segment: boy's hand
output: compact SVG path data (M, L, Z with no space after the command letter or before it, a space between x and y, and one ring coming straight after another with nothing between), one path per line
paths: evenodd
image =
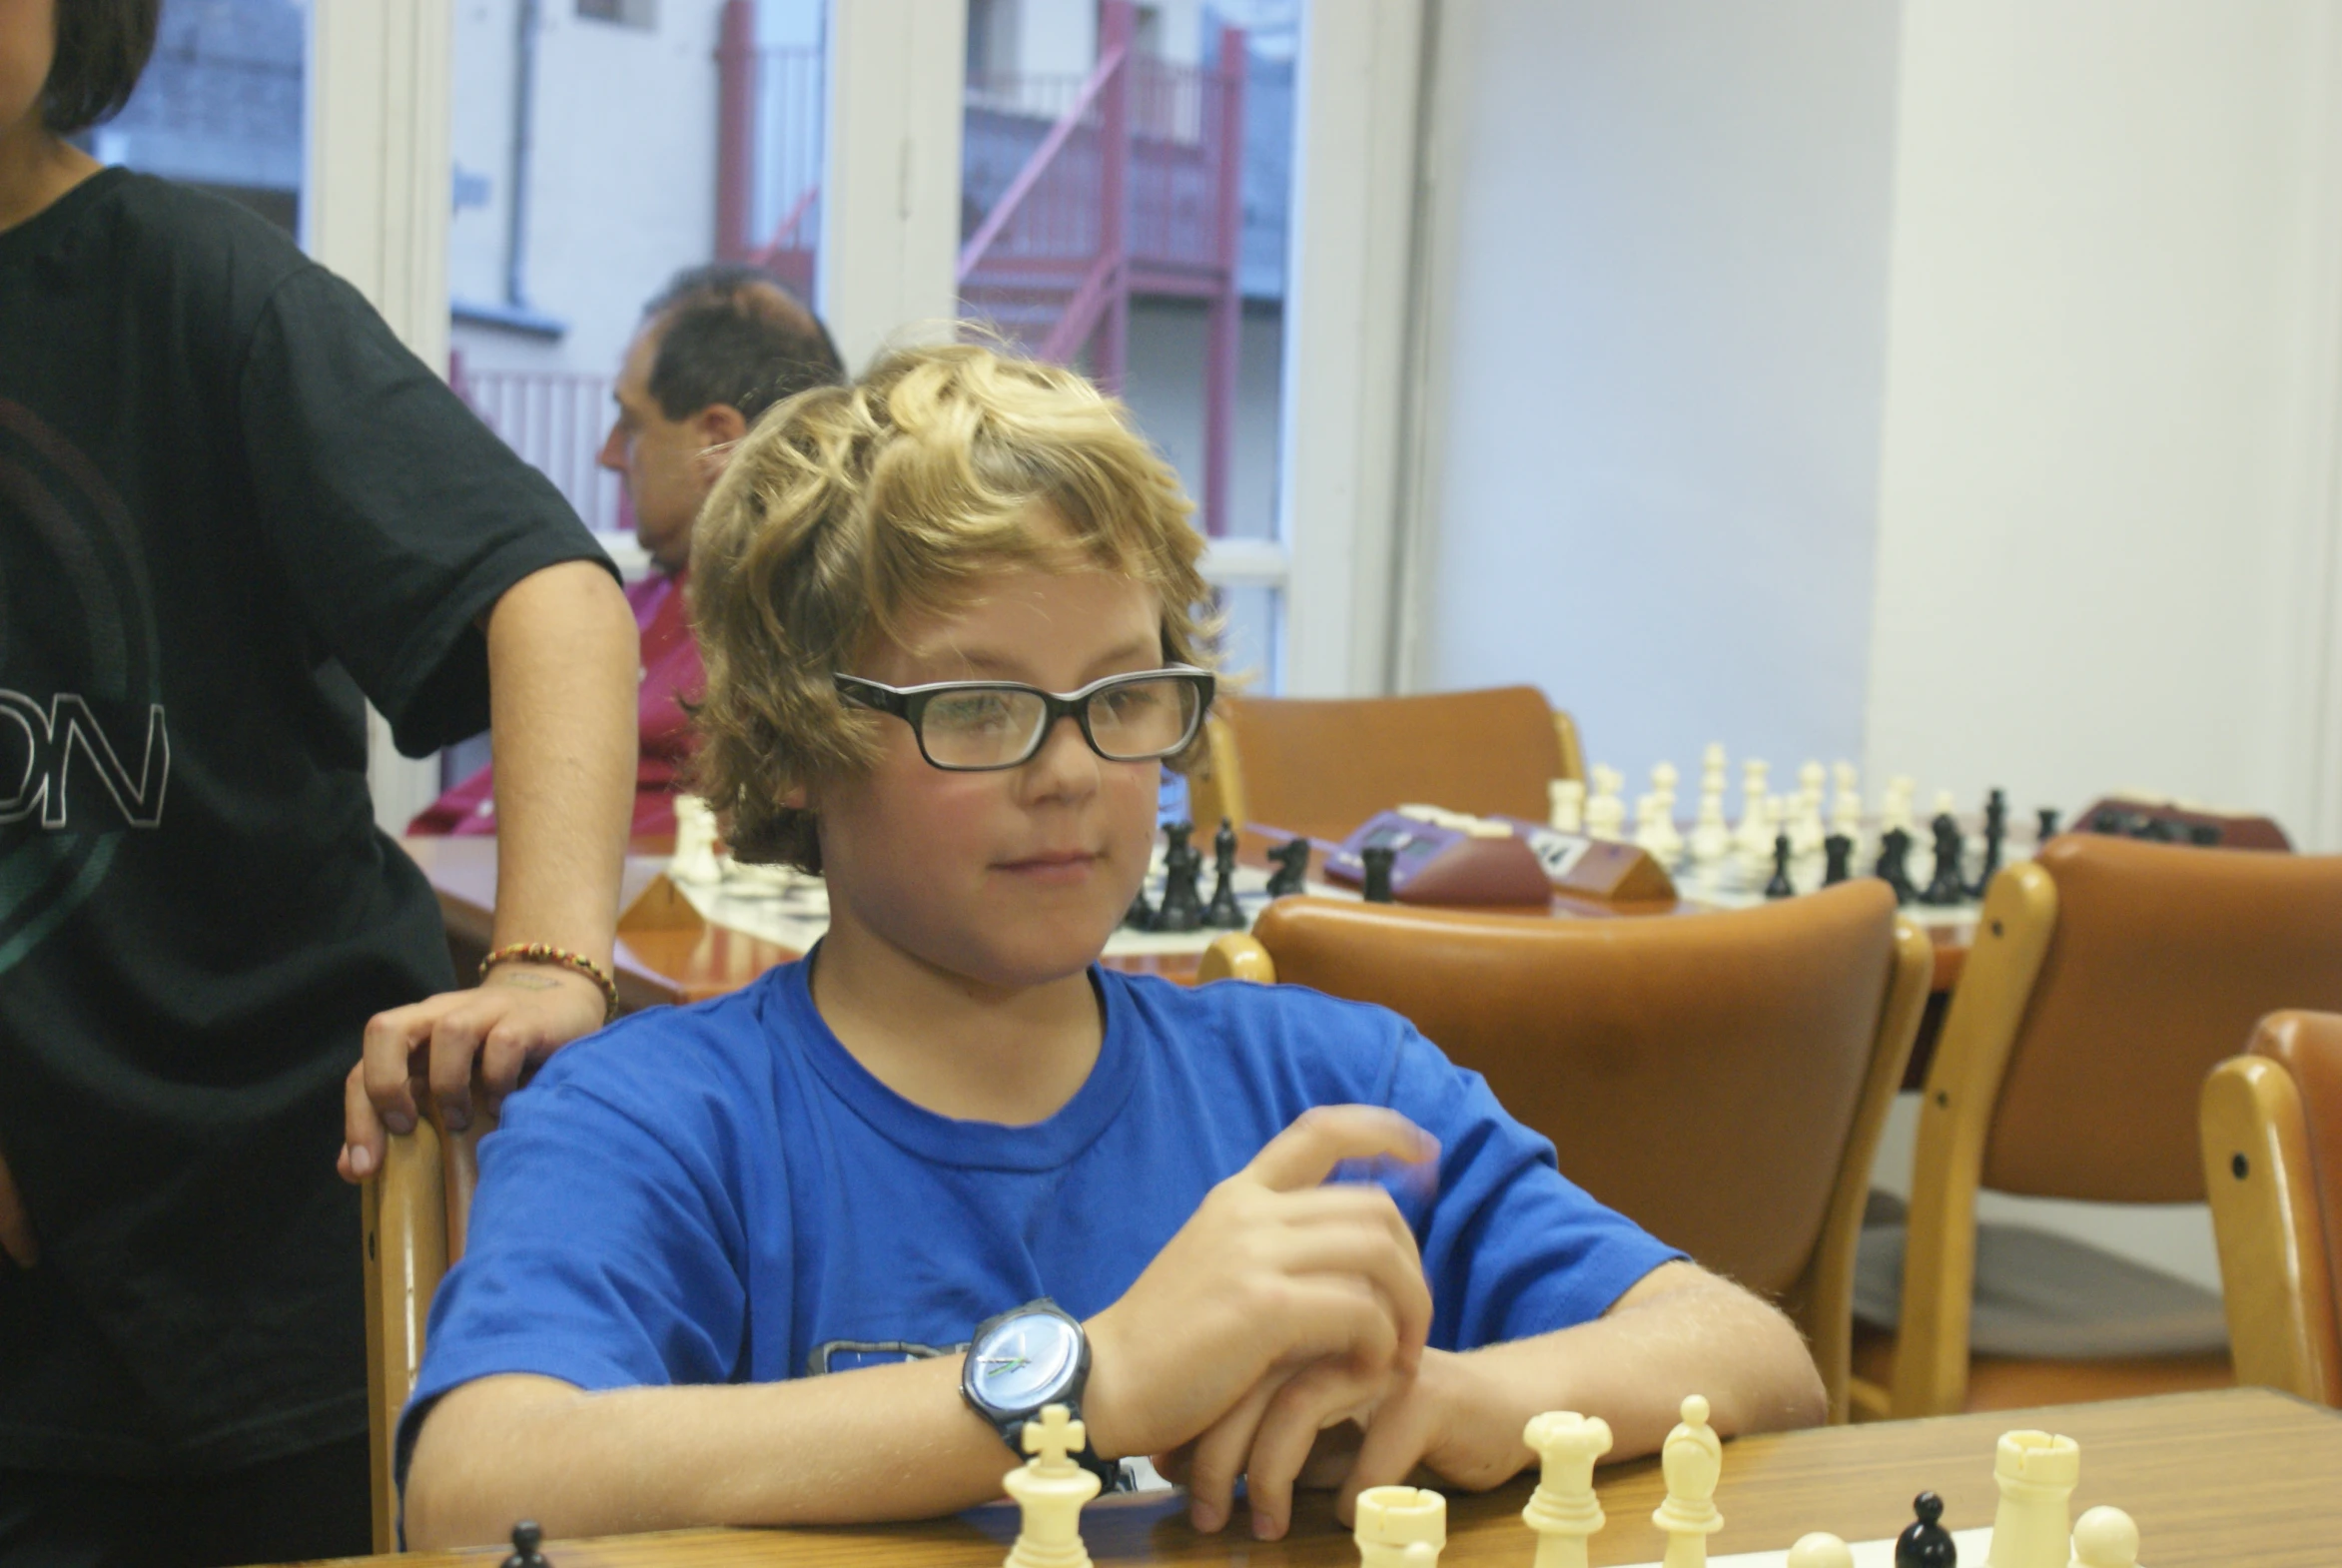
M463 1131L472 1119L471 1083L475 1059L492 1114L529 1071L562 1045L603 1026L606 998L593 980L568 968L515 962L499 965L482 985L378 1014L366 1025L362 1058L346 1080L346 1141L337 1165L345 1180L360 1181L381 1169L389 1135L412 1132L418 1116L413 1080L426 1080L450 1131Z
M1343 1161L1391 1158L1413 1164L1436 1157L1436 1142L1397 1113L1366 1106L1311 1109L1263 1148L1246 1169L1217 1185L1123 1297L1087 1324L1094 1357L1083 1412L1098 1451L1115 1456L1168 1452L1221 1427L1213 1452L1243 1455L1283 1386L1298 1385L1288 1407L1354 1406L1378 1396L1394 1371L1410 1371L1422 1356L1432 1305L1413 1236L1388 1193L1377 1185L1321 1185ZM1207 1525L1215 1529L1226 1513L1224 1490ZM1197 1518L1213 1505L1198 1493Z

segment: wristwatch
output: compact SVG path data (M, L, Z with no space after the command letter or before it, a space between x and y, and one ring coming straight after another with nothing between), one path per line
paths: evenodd
M994 1316L977 1327L963 1363L962 1394L968 1405L993 1424L1012 1451L1024 1459L1023 1428L1050 1404L1064 1405L1073 1417L1081 1417L1081 1399L1090 1369L1090 1346L1081 1322L1044 1297ZM1100 1457L1088 1442L1070 1457L1101 1478L1108 1492L1128 1487L1122 1463Z

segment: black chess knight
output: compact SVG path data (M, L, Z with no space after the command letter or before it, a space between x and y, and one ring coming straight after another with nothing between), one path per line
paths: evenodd
M1894 828L1887 831L1883 836L1875 874L1887 882L1895 894L1899 905L1907 905L1913 902L1916 890L1910 879L1909 856L1913 841L1909 832L1901 828Z
M1967 898L1967 890L1959 872L1963 843L1960 831L1954 819L1947 813L1938 815L1932 823L1935 862L1930 885L1920 896L1922 902L1931 906L1947 906L1959 904Z
M1269 878L1266 891L1271 899L1304 892L1311 852L1310 842L1306 837L1296 836L1285 844L1269 851L1267 857L1279 867Z

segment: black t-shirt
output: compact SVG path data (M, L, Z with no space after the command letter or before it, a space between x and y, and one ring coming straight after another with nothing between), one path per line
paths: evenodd
M0 239L0 1142L44 1248L29 1272L0 1259L0 1466L113 1472L239 1466L362 1431L366 1415L359 1202L335 1174L344 1082L371 1014L451 987L434 896L411 862L373 824L361 692L414 755L480 729L486 721L485 646L474 619L528 572L600 552L553 487L511 454L349 287L240 207L118 169L99 174Z

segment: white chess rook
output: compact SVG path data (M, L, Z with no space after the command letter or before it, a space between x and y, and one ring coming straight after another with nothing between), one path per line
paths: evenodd
M1587 786L1580 780L1558 779L1549 782L1549 827L1557 833L1578 834L1583 828Z
M1101 1478L1074 1461L1070 1455L1088 1442L1084 1423L1071 1417L1066 1405L1051 1404L1023 1428L1023 1448L1035 1458L1007 1475L1003 1486L1022 1509L1021 1530L1006 1561L1006 1568L1091 1568L1091 1560L1079 1532L1081 1508L1101 1491Z
M1533 1568L1588 1568L1588 1539L1606 1523L1591 1480L1595 1461L1612 1447L1613 1437L1606 1422L1574 1412L1546 1412L1531 1419L1524 1431L1524 1443L1541 1457L1540 1481L1523 1513L1524 1522L1539 1535Z
M1668 1490L1664 1502L1652 1515L1653 1522L1669 1536L1661 1568L1705 1568L1707 1536L1721 1529L1724 1521L1712 1502L1721 1474L1721 1441L1708 1422L1711 1407L1705 1396L1687 1395L1680 1407L1681 1421L1672 1429L1662 1448L1662 1467Z
M2000 1492L1986 1568L2068 1568L2069 1499L2078 1481L2079 1447L2072 1439L2036 1430L2016 1430L2001 1435L1997 1444L1993 1476Z
M1435 1568L1445 1543L1446 1502L1442 1493L1405 1486L1382 1486L1362 1491L1356 1501L1354 1538L1360 1554L1361 1568Z

